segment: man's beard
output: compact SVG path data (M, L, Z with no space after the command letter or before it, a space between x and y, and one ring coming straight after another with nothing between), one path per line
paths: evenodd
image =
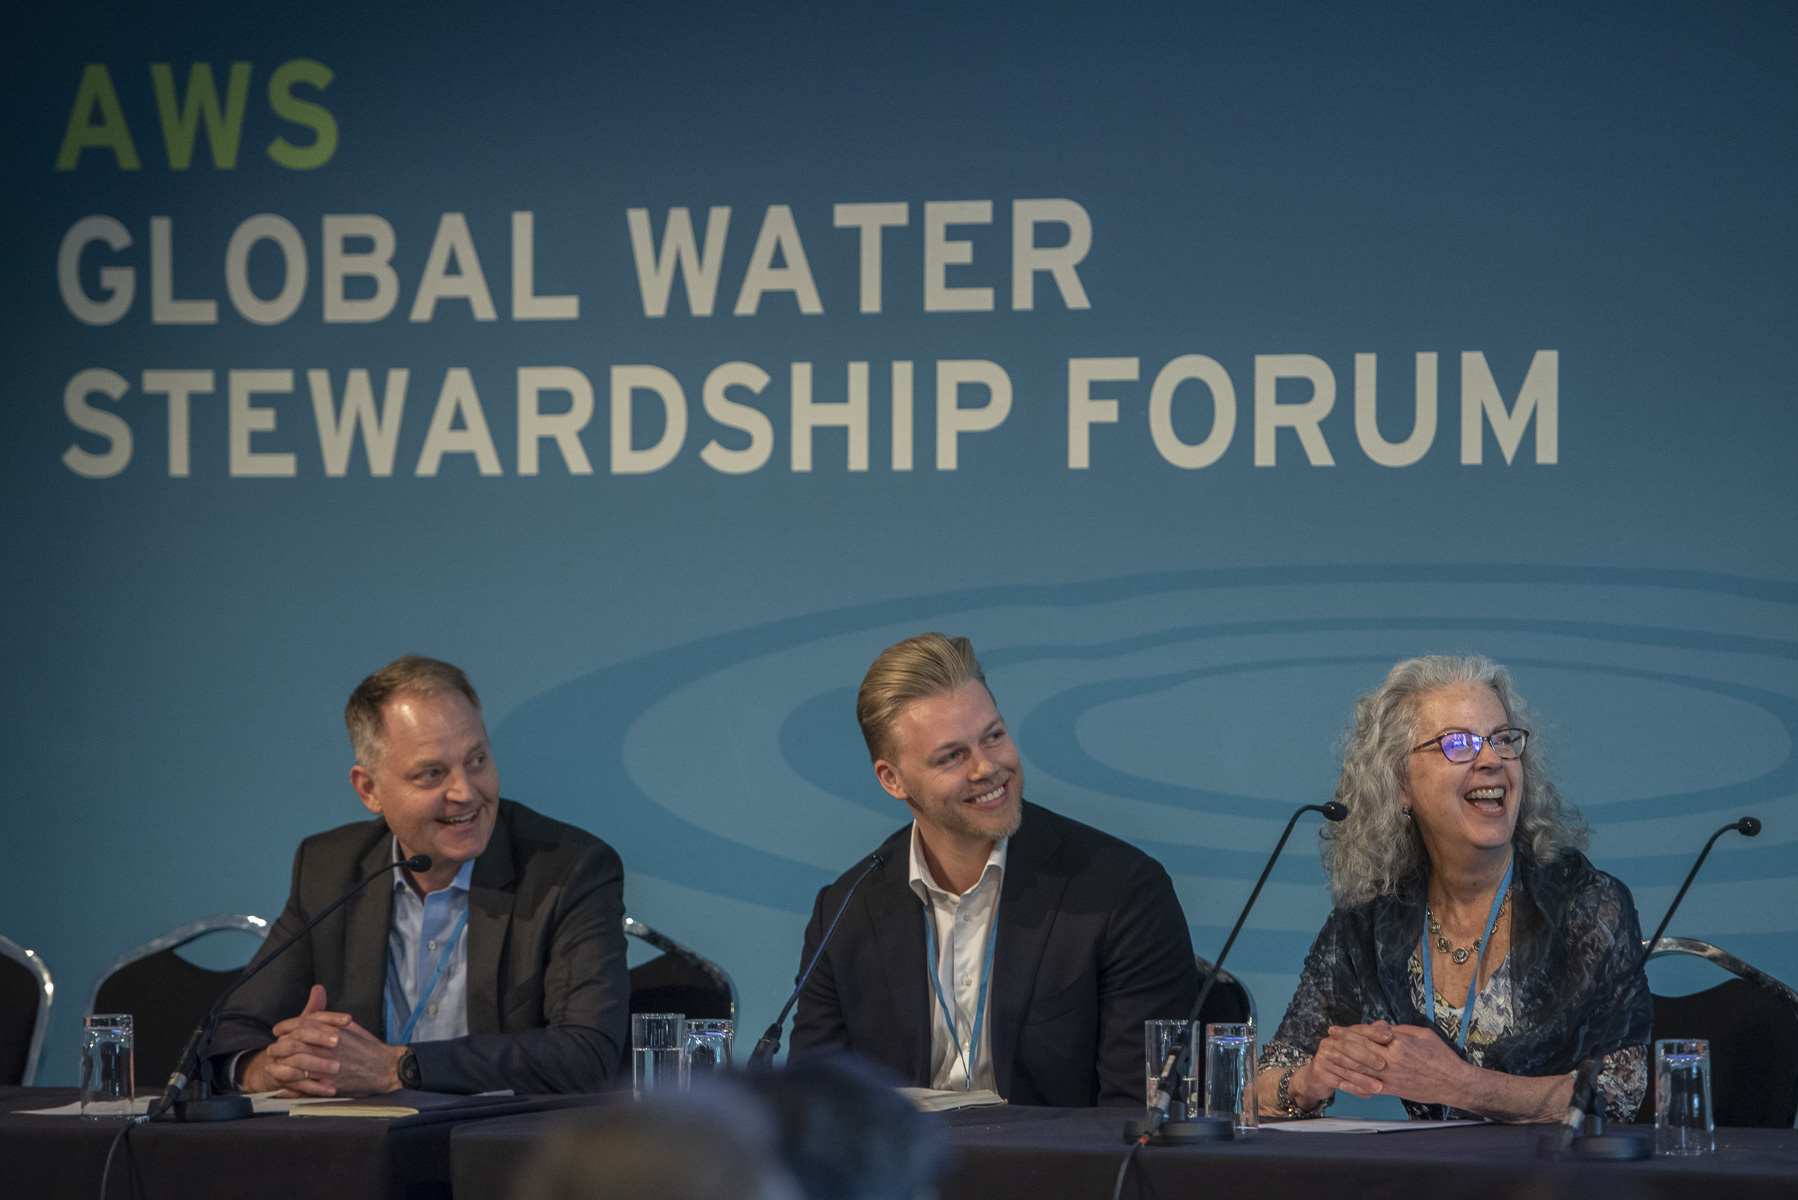
M1015 834L1021 826L1023 818L1021 788L1019 798L1002 827L996 827L989 823L982 823L971 818L960 809L959 803L947 813L945 823L951 826L955 832L969 836L996 841L1005 839Z

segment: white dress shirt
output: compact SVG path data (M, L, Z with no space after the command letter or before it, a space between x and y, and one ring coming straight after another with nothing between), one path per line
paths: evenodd
M978 883L960 897L939 886L926 865L919 828L914 820L910 853L910 886L926 907L927 935L934 939L937 953L937 987L931 988L928 1000L931 1016L931 1088L966 1091L970 1086L965 1058L976 1019L989 940L996 935L996 921L1009 839L997 840ZM989 982L978 1045L972 1048L972 1089L996 1090L990 1042L991 987ZM938 986L955 1019L951 1030L938 999Z

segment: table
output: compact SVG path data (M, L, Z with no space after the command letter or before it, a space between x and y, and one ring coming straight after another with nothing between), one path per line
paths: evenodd
M1430 1200L1485 1200L1528 1195L1542 1200L1620 1197L1749 1200L1760 1197L1798 1198L1798 1131L1741 1128L1717 1131L1718 1154L1700 1159L1659 1158L1639 1163L1554 1162L1536 1157L1543 1126L1482 1125L1384 1134L1302 1134L1264 1130L1244 1141L1177 1148L1148 1147L1139 1157L1123 1195L1144 1198L1290 1196L1326 1200L1343 1195ZM1055 1110L1010 1107L967 1110L946 1115L948 1137L958 1153L941 1192L942 1200L1027 1196L1037 1200L1108 1200L1123 1153L1122 1123L1134 1110Z
M1342 1196L1412 1200L1495 1200L1526 1195L1542 1200L1635 1200L1750 1200L1798 1197L1798 1131L1732 1128L1718 1131L1719 1153L1705 1159L1657 1159L1640 1163L1549 1162L1535 1157L1542 1126L1483 1126L1371 1135L1280 1133L1268 1129L1245 1141L1186 1148L1147 1148L1138 1159L1123 1195L1148 1200L1203 1196L1225 1198L1288 1196L1327 1200ZM941 1200L1108 1200L1125 1149L1121 1129L1131 1110L1005 1107L968 1110L939 1116L956 1158L941 1188ZM454 1200L505 1200L513 1173L539 1136L574 1114L536 1113L457 1125L449 1136Z
M149 1123L134 1127L115 1158L108 1193L111 1200L178 1200L185 1197L252 1196L260 1200L450 1200L450 1133L462 1123L500 1115L605 1102L605 1096L521 1097L450 1097L400 1092L391 1101L423 1109L417 1116L395 1120L271 1115L218 1124ZM77 1100L77 1089L0 1087L0 1195L38 1200L98 1200L105 1154L124 1121L24 1115L20 1110L52 1107Z

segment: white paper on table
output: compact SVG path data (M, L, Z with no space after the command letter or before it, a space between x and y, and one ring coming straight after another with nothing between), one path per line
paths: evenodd
M289 1099L278 1098L273 1091L248 1094L255 1113L288 1113L296 1106L325 1102L335 1098L326 1097L301 1097ZM29 1115L66 1116L82 1116L80 1102L75 1102L58 1107L34 1110L20 1110ZM161 1093L156 1096L140 1096L130 1102L131 1115L142 1115ZM125 1116L124 1110L115 1111L101 1114L106 1117Z
M1482 1120L1407 1120L1387 1121L1327 1117L1307 1120L1298 1120L1264 1124L1259 1127L1264 1130L1301 1133L1371 1134L1416 1131L1484 1124Z
M280 1097L273 1091L246 1094L252 1103L253 1111L258 1114L291 1114L294 1109L319 1104L345 1104L355 1098L305 1096L286 1098Z
M77 1101L62 1106L35 1110L17 1110L26 1115L67 1116L82 1116L81 1104ZM130 1101L130 1115L143 1115L156 1097L152 1096L142 1096ZM127 1114L122 1106L91 1114L107 1118L122 1117ZM120 1102L105 1102L110 1106L120 1104Z
M931 1089L916 1087L902 1087L895 1090L924 1112L941 1112L973 1107L1002 1105L1007 1102L992 1090L975 1090L971 1091Z

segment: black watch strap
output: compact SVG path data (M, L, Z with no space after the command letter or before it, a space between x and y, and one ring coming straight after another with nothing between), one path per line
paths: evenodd
M409 1047L401 1057L397 1065L397 1074L401 1088L417 1090L422 1087L422 1073L416 1056Z

